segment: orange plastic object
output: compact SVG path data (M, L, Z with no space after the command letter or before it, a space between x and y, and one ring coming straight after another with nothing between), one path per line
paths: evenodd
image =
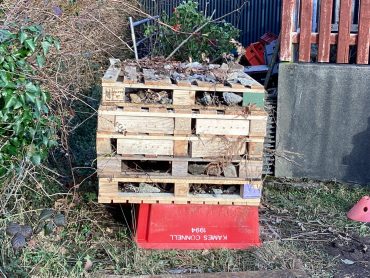
M249 63L253 66L259 65L263 65L265 64L264 55L264 46L262 43L258 42L254 43L253 43L246 48L246 51L245 56Z
M370 222L370 196L363 196L358 202L347 214L347 217L352 220L356 221L365 222Z

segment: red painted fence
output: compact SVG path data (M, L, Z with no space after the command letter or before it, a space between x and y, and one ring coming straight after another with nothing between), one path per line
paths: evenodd
M339 11L339 15L338 32L333 32L332 26L333 4L335 0L318 0L317 24L318 28L317 32L312 31L313 6L315 2L314 0L283 0L282 15L281 43L280 60L287 61L311 62L313 57L316 62L330 62L331 53L331 46L336 45L336 52L335 63L350 63L350 53L356 53L356 64L369 64L370 28L370 0L358 0L358 15L354 13L353 5L355 0L340 0ZM358 18L358 31L353 32L352 27L354 18ZM311 54L312 45L316 45L315 54Z

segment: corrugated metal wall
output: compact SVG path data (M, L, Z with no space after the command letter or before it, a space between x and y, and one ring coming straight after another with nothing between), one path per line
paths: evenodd
M215 9L216 11L214 18L218 18L235 10L242 6L244 2L248 2L241 11L232 14L226 17L225 20L241 30L241 36L240 41L245 45L258 40L260 36L267 32L272 32L278 35L280 30L281 6L281 0L203 0L199 0L199 9L202 11L206 10L207 14L211 14ZM160 15L163 11L168 14L172 14L172 9L184 0L174 0L170 1L166 0L141 0L144 9L152 15Z

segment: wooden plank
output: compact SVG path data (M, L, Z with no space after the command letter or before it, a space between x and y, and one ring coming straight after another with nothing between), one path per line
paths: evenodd
M214 85L211 87L200 87L192 85L188 87L180 87L172 84L162 85L163 84L159 85L158 84L154 85L150 85L142 83L132 84L124 84L123 82L117 81L119 82L111 83L102 83L103 86L108 88L111 87L115 87L131 89L146 89L167 90L171 90L178 89L182 90L199 91L223 92L249 92L253 91L254 92L258 91L259 92L264 93L264 89L263 86L258 89L258 88L254 89L243 87L245 88L237 89L225 86L218 86L219 84Z
M195 97L196 91L182 90L174 90L173 93L173 105L195 105Z
M175 127L174 119L162 117L148 117L126 116L116 116L116 125L128 132L149 133L156 133L173 134Z
M333 45L337 44L338 42L338 34L336 33L331 33L330 36L330 44ZM318 44L319 40L319 33L311 33L311 44ZM349 44L352 45L356 45L358 36L357 34L350 34L350 39ZM295 32L294 31L292 37L294 45L299 43L299 33Z
M219 157L226 156L241 155L245 154L246 149L245 142L242 140L239 141L235 140L230 140L223 138L216 137L211 139L202 138L201 140L197 141L192 141L190 145L191 147L190 154L191 152L191 157Z
M357 64L368 64L369 62L369 53L370 31L370 0L361 0L360 4L359 23L358 39L357 52Z
M310 38L311 40L312 24L313 2L313 0L301 0L300 19L300 23L299 54L299 58L298 58L300 62L310 62L311 45Z
M98 116L98 121L97 130L100 131L106 131L115 132L115 117L117 116L111 115L100 115L102 116Z
M126 84L134 84L138 83L138 75L136 66L125 66L124 69L124 81L122 81Z
M139 175L132 177L125 176L123 177L103 178L99 179L108 182L125 182L138 183L142 182L149 183L178 183L201 184L207 184L211 185L215 184L220 185L236 185L245 184L245 179L239 178L230 178L220 177L202 176L198 177L194 176L180 177L174 177L170 176L162 177L149 177L145 174ZM252 181L248 183L259 184L261 181Z
M175 129L174 134L180 135L181 134L185 135L186 134L191 134L192 132L191 124L192 120L191 118L175 118Z
M118 157L104 157L98 156L97 159L97 166L98 174L103 173L113 173L120 174L122 171L122 160L117 158Z
M266 136L267 122L267 116L265 120L254 120L250 121L250 125L249 136L260 136L262 137Z
M189 192L189 184L187 183L175 183L174 193L175 197L187 197Z
M108 154L112 153L112 149L110 139L108 138L96 138L96 151L98 155L101 155Z
M221 135L242 135L246 136L249 135L249 120L232 120L212 119L196 119L196 134L202 135L206 134Z
M337 63L348 63L349 61L350 32L351 24L351 14L352 0L341 0L340 5L339 28L338 36L337 55Z
M259 179L262 177L263 161L258 161L244 160L240 162L239 167L239 176L240 178L251 179Z
M262 143L252 142L248 142L248 157L249 159L258 158L262 158L264 149L264 144Z
M261 201L257 198L243 199L237 195L220 195L216 197L211 194L206 194L192 195L190 194L186 197L175 197L174 194L168 193L147 194L141 193L136 194L134 193L107 193L100 193L98 197L98 202L101 203L153 203L166 204L170 203L183 204L204 204L217 205L220 203L226 205L236 205L259 206Z
M294 23L294 15L296 3L296 0L283 0L282 7L282 16L281 35L280 60L283 61L292 61L292 34Z
M117 154L137 154L160 155L173 155L173 141L167 140L144 140L122 139L117 139Z
M117 133L103 132L97 132L97 138L104 139L111 139L109 138L118 139L127 139L142 140L155 139L159 140L180 141L199 141L210 140L216 137L219 138L223 138L227 141L228 139L233 140L240 139L240 136L232 136L230 135L226 137L217 136L213 135L204 135L201 137L198 135L189 135L185 136L181 135L175 136L170 135L156 136L147 135L139 134L131 134L133 135ZM264 137L243 137L244 142L264 142Z
M125 102L125 89L121 87L109 87L103 86L102 91L102 98L103 102L109 101L108 102L112 101L116 101Z
M329 62L330 50L330 42L331 28L332 14L333 4L333 0L327 0L325 1L321 1L320 6L319 32L318 49L318 62Z
M114 66L110 66L106 72L105 73L102 79L102 82L108 83L112 83L116 82L121 71L121 69Z
M240 107L240 111L232 114L224 114L217 114L217 110L198 109L200 113L189 113L191 112L183 113L168 113L148 112L144 112L128 111L124 110L106 111L99 110L98 115L108 115L127 116L150 117L157 117L180 118L207 119L219 119L242 120L261 120L265 118L261 115L246 115L244 107ZM259 94L255 94L247 93L244 97L248 103L255 104L258 102L264 102L264 95ZM219 110L223 111L222 109Z
M188 155L189 142L186 140L177 140L179 141L174 141L174 148L173 152L174 156L179 157L187 157Z
M188 174L188 162L186 161L172 161L172 176L178 176L176 177L187 176Z

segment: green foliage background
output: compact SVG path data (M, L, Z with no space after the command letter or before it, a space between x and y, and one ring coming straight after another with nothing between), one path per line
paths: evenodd
M190 57L194 60L200 61L203 53L212 60L217 58L225 53L229 53L234 47L230 41L239 37L240 30L228 23L224 21L218 22L213 22L211 18L207 17L203 13L198 11L198 4L196 1L188 0L178 6L171 17L166 14L161 15L161 21L165 24L156 26L152 25L147 27L145 31L146 36L157 35L157 41L152 53L153 56L167 56L182 42L190 36L188 35L192 33L198 28L207 22L209 22L199 33L194 35L174 56L175 59L182 61L186 60ZM169 27L177 30L177 33Z
M0 175L4 175L12 170L17 168L21 161L30 162L37 165L47 156L49 149L57 144L56 139L56 129L59 123L57 117L50 112L50 94L42 88L40 83L35 77L37 71L45 66L46 57L51 47L60 48L59 42L52 37L44 34L42 28L36 24L31 26L24 27L19 30L13 31L2 29L0 31Z

